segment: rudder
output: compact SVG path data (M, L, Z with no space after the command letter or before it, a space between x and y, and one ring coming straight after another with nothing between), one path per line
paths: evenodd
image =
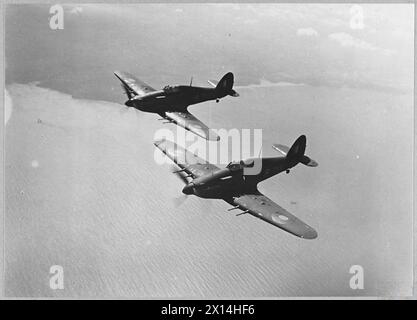
M225 75L222 78L218 83L216 87L216 90L224 94L229 94L232 90L234 82L234 78L233 73L230 72Z

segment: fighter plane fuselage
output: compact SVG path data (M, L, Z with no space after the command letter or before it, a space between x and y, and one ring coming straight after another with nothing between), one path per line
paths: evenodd
M199 178L195 179L184 187L183 192L185 194L193 194L202 198L227 199L237 196L241 194L257 190L257 184L262 181L282 172L286 171L295 166L298 162L290 160L285 157L273 157L269 158L254 159L254 158L245 160L244 163L254 163L258 161L262 162L257 165L261 165L259 174L245 174L243 164L241 163L235 163L229 164L228 168L222 169Z
M288 152L288 154L284 157L252 158L237 162L230 163L227 167L195 179L186 185L183 190L183 194L194 194L203 198L221 198L227 201L242 194L256 192L258 183L284 171L289 173L289 169L295 166L303 160L306 144L306 139L304 135L299 137Z
M216 100L225 97L229 93L214 88L210 88L186 86L175 86L173 87L166 87L162 90L155 91L142 96L139 96L129 100L126 103L127 106L133 107L141 111L155 113L160 113L168 111L183 111L187 106L211 100Z

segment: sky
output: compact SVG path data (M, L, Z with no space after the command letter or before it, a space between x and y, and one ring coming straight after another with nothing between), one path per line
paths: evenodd
M115 102L119 92L108 91L109 86L114 83L113 75L106 70L126 67L135 74L146 74L146 80L157 87L170 83L188 83L191 76L204 83L207 77L218 79L225 71L232 70L239 75L236 80L239 85L257 84L262 79L272 82L286 81L316 85L344 86L396 91L412 90L413 73L413 30L414 12L411 4L395 5L363 5L359 6L317 4L313 5L297 4L222 5L184 4L138 5L86 5L74 7L65 7L64 30L50 30L48 22L49 6L27 6L24 10L11 6L7 8L6 23L6 56L14 55L14 59L7 62L6 82L41 81L45 86L60 89L81 98L104 98Z
M412 281L412 188L414 45L414 9L412 5L373 4L360 6L328 4L309 5L299 4L180 4L102 5L64 6L64 29L52 31L49 26L49 5L7 5L5 42L6 86L6 271L5 286L7 295L28 296L253 297L297 296L404 295L410 292ZM225 213L228 206L220 201L181 197L182 184L169 171L169 166L155 165L152 141L161 124L154 115L130 111L120 114L125 97L114 74L114 70L129 71L157 89L169 84L188 84L192 76L194 85L206 85L206 79L218 79L228 71L233 71L239 98L227 97L218 104L211 102L191 107L192 112L212 128L263 128L264 156L275 156L271 143L291 144L301 133L307 134L307 154L320 163L318 168L296 167L290 175L279 175L263 183L260 188L265 194L317 230L320 238L313 241L300 240L250 216L237 217ZM66 290L52 292L48 286L49 266L53 264L62 264L67 271ZM366 272L365 291L353 291L349 286L349 266L361 264Z

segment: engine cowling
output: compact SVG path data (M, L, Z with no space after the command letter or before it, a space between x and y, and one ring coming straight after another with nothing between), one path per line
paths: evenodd
M203 187L211 184L219 180L219 179L227 177L233 175L232 171L228 168L224 168L217 171L200 177L195 179L189 183L183 188L182 192L185 194L192 194L194 193L194 189Z
M193 194L195 189L207 186L223 178L230 177L234 175L239 174L239 172L243 172L244 167L253 167L254 163L254 159L249 159L247 160L242 160L239 162L232 162L228 164L226 168L217 171L213 173L208 174L195 179L189 183L183 188L182 192L185 194Z

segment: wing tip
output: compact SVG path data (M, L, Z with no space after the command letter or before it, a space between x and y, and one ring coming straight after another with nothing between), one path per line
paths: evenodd
M114 73L113 74L120 80L121 80L122 76L121 77L121 72L117 70L116 70L112 72Z
M124 71L118 70L114 70L113 72L115 76L119 78L120 79L122 79L127 77L129 78L133 76L129 73Z
M317 231L310 227L308 231L298 236L301 238L311 240L315 239L319 236L318 235Z
M188 130L205 139L209 141L218 141L220 140L220 136L215 133L211 130L208 130L208 132L198 129L189 128L186 130Z
M220 136L216 135L212 135L207 138L211 141L220 141Z
M166 141L165 139L157 139L159 140L155 140L153 143L155 146L159 148L160 145Z
M215 133L212 129L208 129L208 134L206 138L207 140L214 141L218 141L220 140L220 136Z

